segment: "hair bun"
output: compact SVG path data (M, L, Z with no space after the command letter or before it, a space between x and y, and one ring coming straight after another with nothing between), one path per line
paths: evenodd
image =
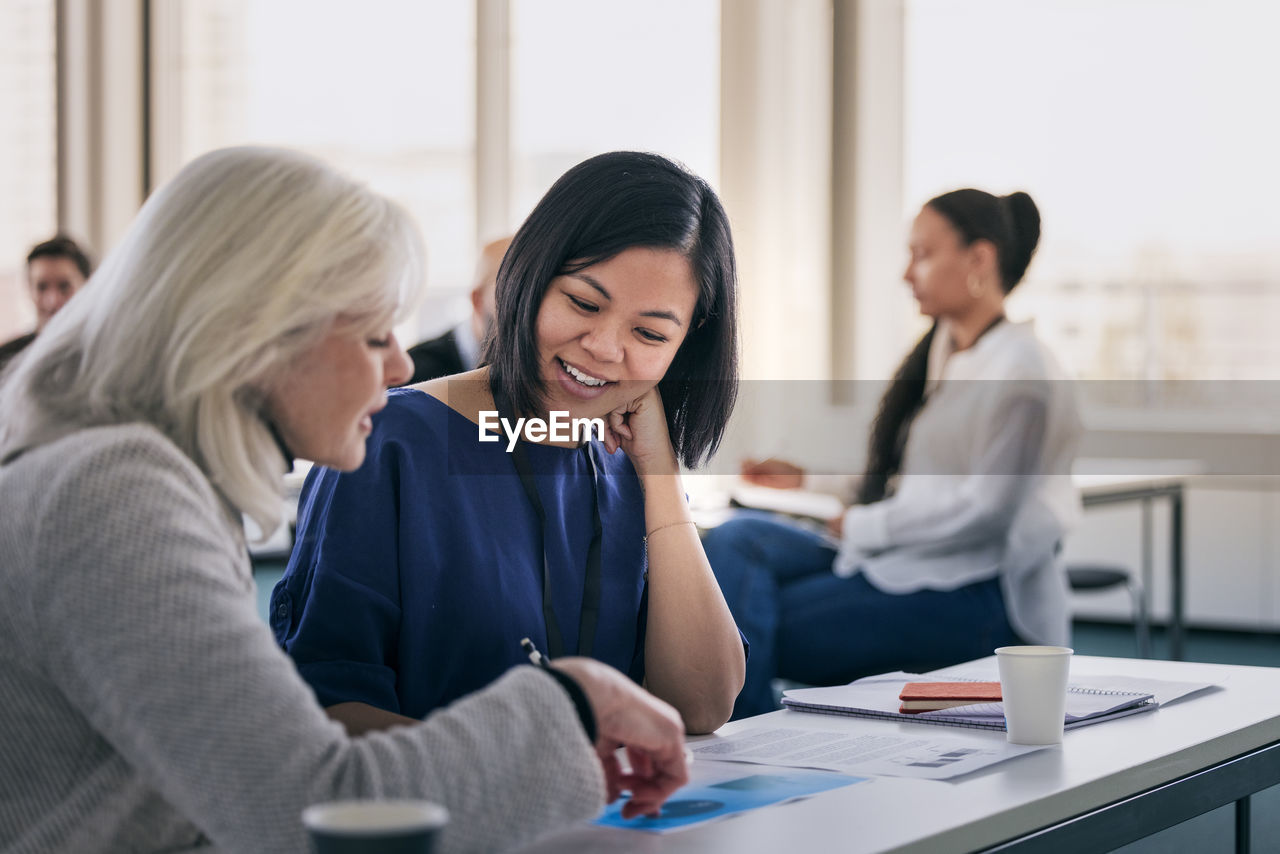
M1013 240L1006 258L1002 259L1006 284L1006 288L1010 288L1022 279L1038 245L1040 234L1040 216L1038 208L1027 192L1017 191L1000 198L1009 216Z

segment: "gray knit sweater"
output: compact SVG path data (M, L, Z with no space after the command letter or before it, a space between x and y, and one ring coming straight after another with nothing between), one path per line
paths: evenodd
M199 469L153 427L129 425L87 429L23 455L0 469L0 851L165 852L210 846L229 852L305 851L308 843L298 815L307 804L339 798L420 797L444 803L453 816L443 840L444 851L499 850L596 814L603 803L603 776L567 693L553 680L529 667L518 668L485 689L412 726L352 739L328 718L256 613L252 579L239 530Z

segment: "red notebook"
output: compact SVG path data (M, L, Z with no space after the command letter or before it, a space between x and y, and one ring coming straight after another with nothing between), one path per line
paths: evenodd
M899 700L964 700L968 702L998 702L1002 700L1001 685L997 680L989 682L912 682L906 684L899 695Z
M909 714L925 711L935 711L977 703L1000 702L1002 698L1000 682L913 682L905 685L899 696L901 701L900 712Z

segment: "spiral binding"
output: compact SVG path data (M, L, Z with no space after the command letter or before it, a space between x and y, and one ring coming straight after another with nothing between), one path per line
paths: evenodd
M901 721L905 719L914 722L956 727L1000 731L1005 731L1005 726L1003 722L968 720L958 718L924 717L920 715L909 716L904 714L872 710L852 709L829 705L789 701L784 698L782 705L801 711L840 715L852 717L873 718Z
M1150 692L1142 691L1130 691L1114 689L1093 688L1068 684L1067 689L1069 693L1110 696L1141 696ZM941 678L919 675L921 677L915 681L930 682L981 682L994 680L972 677L953 677Z
M1141 696L1150 692L1140 691L1129 691L1112 689L1092 688L1081 686L1068 685L1067 691L1071 693L1093 695L1118 696Z

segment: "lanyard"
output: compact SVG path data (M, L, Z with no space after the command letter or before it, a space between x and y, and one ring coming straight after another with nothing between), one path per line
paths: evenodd
M587 656L591 655L598 622L601 592L601 568L602 524L599 507L598 476L594 446L588 442L582 449L589 465L592 482L593 531L587 554L577 647L572 654ZM548 653L552 659L566 654L561 630L552 605L550 568L546 552L547 524L546 512L537 489L532 468L524 442L518 440L511 452L512 461L525 493L541 524L543 537L542 547L543 571L542 607L547 635ZM491 388L500 417L505 419L509 412L505 398L497 388Z

